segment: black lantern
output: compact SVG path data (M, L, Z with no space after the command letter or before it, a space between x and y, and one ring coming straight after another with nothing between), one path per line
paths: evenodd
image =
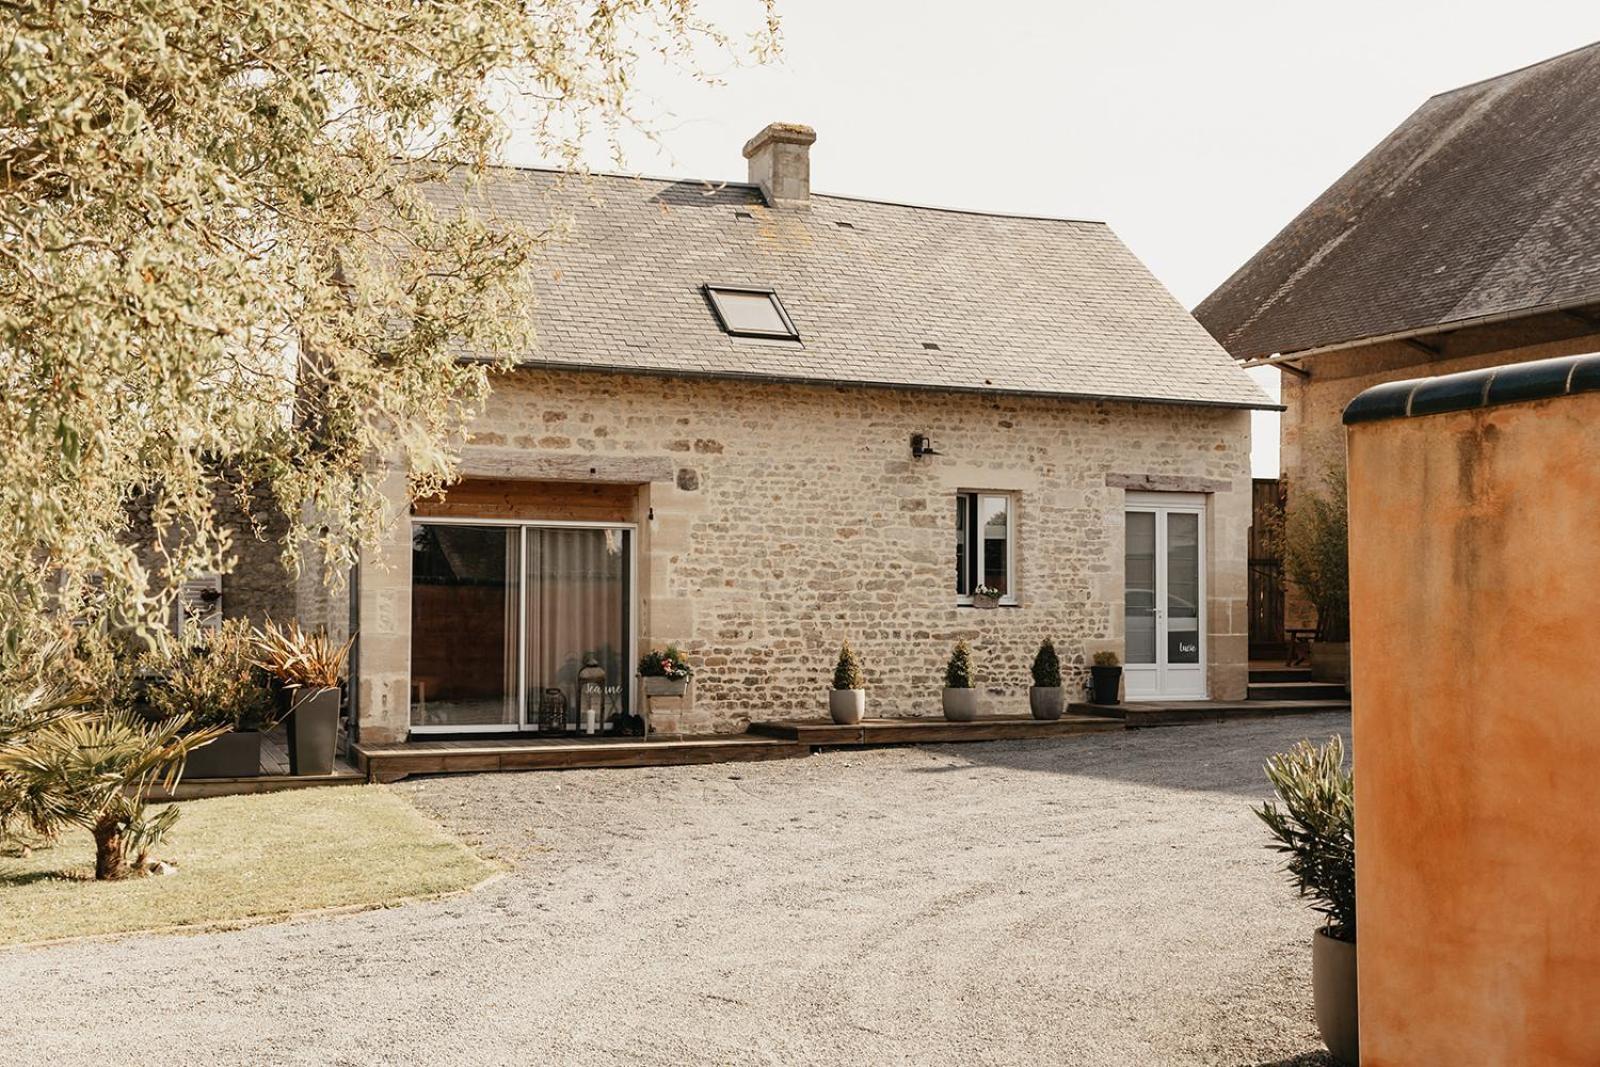
M564 732L566 728L566 715L568 703L565 695L560 688L546 688L542 692L539 708L539 728L541 732L550 732L555 733Z

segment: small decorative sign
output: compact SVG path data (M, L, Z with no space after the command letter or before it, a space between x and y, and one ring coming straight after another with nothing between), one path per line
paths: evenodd
M1168 650L1167 663L1172 664L1196 664L1200 662L1199 649L1199 635L1197 631L1168 631Z

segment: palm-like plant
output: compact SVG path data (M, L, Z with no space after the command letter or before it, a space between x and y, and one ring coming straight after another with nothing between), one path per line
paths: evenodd
M189 733L186 715L151 724L131 711L63 714L42 726L13 734L0 748L0 785L7 797L6 815L48 835L67 827L79 827L92 833L96 846L95 877L100 880L121 878L144 864L149 849L159 842L177 818L177 809L170 806L152 818L146 816L147 795L158 781L170 788L178 782L187 754L225 732L220 725Z

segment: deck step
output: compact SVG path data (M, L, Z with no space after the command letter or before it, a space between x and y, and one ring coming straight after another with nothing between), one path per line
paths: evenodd
M1251 667L1248 676L1250 683L1267 683L1313 681L1310 667L1273 667L1267 668Z
M519 770L558 770L615 767L657 767L798 758L811 754L808 745L783 739L745 735L718 735L677 740L561 742L510 740L486 740L482 742L437 742L415 741L397 745L355 746L358 765L372 781L393 782L412 774L468 773Z
M752 722L748 728L752 734L789 740L815 746L851 746L937 743L1044 738L1124 729L1120 718L1065 714L1058 720L1044 720L1007 716L982 716L970 722L952 722L939 717L888 719L866 719L856 725L840 725L824 719Z
M1247 687L1249 700L1295 701L1314 700L1328 700L1339 701L1348 699L1344 686L1337 683L1326 683L1307 680L1303 681L1252 683Z
M1192 702L1181 704L1129 704L1126 725L1129 730L1160 726L1172 726L1287 716L1350 712L1350 705L1347 699L1335 700L1250 700L1235 702Z

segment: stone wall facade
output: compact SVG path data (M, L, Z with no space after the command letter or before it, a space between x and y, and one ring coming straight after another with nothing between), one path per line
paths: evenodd
M1094 651L1122 651L1125 487L1208 491L1207 558L1208 683L1212 698L1244 697L1247 653L1246 541L1251 497L1248 412L1228 409L921 391L527 370L501 377L465 451L468 476L637 482L639 647L677 642L698 666L685 732L736 731L752 719L825 715L825 691L840 642L851 639L864 661L872 716L938 715L943 664L957 639L971 643L988 713L1026 714L1031 658L1043 636L1056 640L1071 698L1078 698ZM404 535L397 535L358 576L363 684L362 736L394 741L404 735L404 628L410 625ZM955 494L964 489L1013 494L1017 606L985 611L957 605L955 591ZM929 434L939 454L913 459L911 434Z

